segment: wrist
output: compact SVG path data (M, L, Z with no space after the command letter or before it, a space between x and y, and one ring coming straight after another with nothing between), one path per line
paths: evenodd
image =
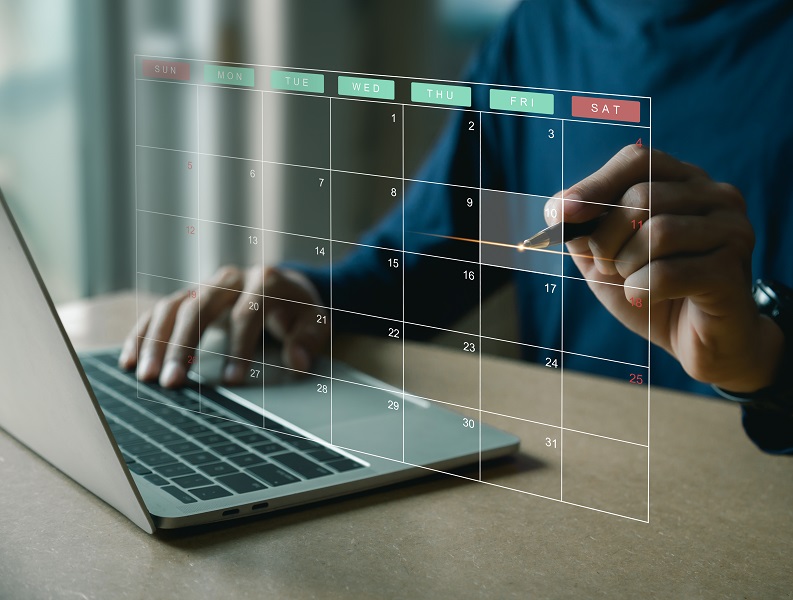
M753 332L750 343L746 345L748 364L730 370L729 376L711 383L715 386L729 392L741 394L749 394L773 386L779 377L785 351L785 335L781 329L772 319L765 315L758 315L757 326L753 328Z
M713 387L716 392L727 399L741 403L747 408L779 415L793 415L793 385L787 371L793 368L793 290L773 281L758 280L753 287L753 296L760 313L756 330L759 334L754 337L755 343L746 345L752 349L755 367L747 371L741 370L743 376L730 381L714 383Z

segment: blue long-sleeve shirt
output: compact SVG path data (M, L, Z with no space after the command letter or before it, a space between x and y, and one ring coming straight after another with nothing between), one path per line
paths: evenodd
M793 205L789 182L793 159L793 122L788 107L793 100L793 3L780 0L665 0L638 2L631 0L525 0L482 48L462 78L474 82L652 97L652 146L705 169L714 180L732 183L743 192L757 240L752 263L754 276L772 278L793 285L793 235L782 235L793 223ZM405 243L404 269L413 289L426 285L420 309L406 304L405 311L421 310L426 322L447 326L470 309L480 296L460 295L459 286L445 280L423 255L467 257L459 242L410 232L477 238L479 222L463 203L453 201L448 186L416 185L407 188L405 201L364 236L363 245L332 268L333 306L371 313L374 306L386 318L402 314L402 273L382 268L381 252L370 247L399 248ZM597 302L584 300L573 308L537 295L537 281L520 271L482 268L483 297L512 279L516 288L520 340L524 359L538 360L537 347L575 349L576 353L646 364L648 342L619 325ZM508 121L486 113L482 120L481 188L530 191L545 196L560 190L562 181L547 174L558 172L558 156L540 151L529 119ZM415 180L468 182L480 169L479 138L466 135L468 122L464 113L456 111ZM566 151L577 159L567 161L563 181L565 188L596 169L621 147L634 141L631 129L582 127L568 133ZM654 345L650 351L652 384L712 395L710 388L690 378L675 359ZM748 432L759 445L769 451L793 451L793 422L783 423L773 435L766 435L769 426L751 412L744 416ZM504 239L520 240L537 228L535 223L527 223L525 211L504 221ZM330 295L331 272L308 269L307 273L327 301ZM565 357L565 367L603 372L596 362L573 355ZM343 312L334 315L334 327L354 327L361 320L346 319ZM570 258L565 256L564 274L578 274ZM571 279L569 297L585 293ZM564 310L564 341L558 323ZM482 211L489 210L483 196ZM533 211L541 215L542 203ZM473 93L486 93L484 86Z

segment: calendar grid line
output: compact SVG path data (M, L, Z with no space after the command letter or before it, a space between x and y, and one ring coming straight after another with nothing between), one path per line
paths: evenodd
M327 172L332 172L349 175L386 179L425 185L434 185L459 189L474 190L492 193L549 200L558 197L534 193L492 188L480 187L454 183L443 182L396 176L339 169L331 169L331 167L323 167L278 161L243 157L187 150L140 144L136 144L137 148L204 156L208 157L272 165L300 169L306 169ZM587 200L575 200L583 204L595 205L649 213L649 208L628 206L610 203Z
M308 372L272 363L265 362L265 338L262 338L262 360L255 360L200 348L194 348L202 352L226 358L240 360L250 364L262 365L263 368L280 369L305 377L317 378L318 381L325 381L327 384L325 391L329 390L329 405L321 401L324 412L323 420L328 413L330 417L330 444L334 444L334 382L339 384L336 390L336 395L345 391L345 385L358 386L390 394L400 398L401 415L401 460L397 459L397 443L396 421L393 421L393 439L381 447L384 453L393 451L394 456L384 456L375 452L367 452L359 448L346 448L344 445L338 445L340 449L349 449L360 454L392 461L440 473L450 474L457 477L455 473L411 463L406 460L410 456L406 447L406 410L411 403L417 404L421 401L468 411L465 415L472 415L474 411L478 416L478 430L476 437L478 438L477 457L477 477L462 477L477 482L483 482L498 488L506 489L532 496L556 500L557 502L623 518L649 523L650 503L649 494L650 494L649 470L650 468L650 340L646 344L646 360L641 356L641 361L631 362L574 351L586 349L586 343L576 343L577 338L566 339L565 302L567 296L576 300L579 290L592 290L599 284L639 291L647 292L648 316L648 336L650 323L650 285L647 288L628 286L610 281L598 281L597 279L588 279L582 276L578 277L564 272L569 271L570 261L565 256L570 256L569 252L566 252L566 246L562 246L562 251L541 249L537 254L516 255L514 258L519 263L521 262L530 266L525 268L519 265L497 264L502 256L497 250L489 253L489 245L519 249L520 241L516 240L514 245L495 240L483 240L483 223L486 223L489 216L488 208L485 204L492 196L495 208L500 206L499 202L525 202L525 206L529 206L529 202L536 200L539 211L541 208L539 202L560 197L562 212L564 213L565 203L578 200L568 200L564 194L566 153L566 140L565 122L589 124L598 126L630 128L640 130L648 129L649 140L652 148L651 109L649 117L645 114L647 106L642 104L643 120L639 123L606 121L606 115L603 120L590 120L585 115L584 118L571 118L567 116L554 116L508 110L497 110L499 103L491 103L490 107L496 107L496 110L479 110L463 106L442 106L422 102L413 96L410 102L404 100L408 97L403 92L406 92L407 88L397 87L396 99L363 97L335 94L334 90L320 91L319 93L300 93L299 91L260 89L262 85L267 85L260 78L261 72L257 72L257 80L260 88L253 88L253 71L250 71L250 82L241 85L252 87L239 87L234 85L214 85L197 81L176 81L138 76L139 57L148 55L134 55L135 77L134 131L135 153L135 209L136 215L151 215L151 218L136 218L135 270L139 285L136 285L136 309L138 316L140 313L139 297L145 277L196 287L193 298L197 297L199 304L202 300L202 295L211 294L212 289L225 290L238 293L241 296L308 306L326 311L330 335L329 335L330 356L332 360L334 350L335 322L339 320L333 316L347 315L353 323L357 317L361 324L366 324L364 319L370 319L373 325L381 321L384 325L393 324L393 327L401 327L397 335L401 346L401 373L398 375L395 372L394 379L398 376L401 378L401 389L382 382L364 383L363 381L350 381L342 376L338 376L343 369L334 373L333 360L330 363L329 372L327 367L323 367L325 373ZM324 302L317 304L311 302L303 302L264 293L264 288L259 294L202 282L202 264L204 268L210 268L205 258L206 256L202 257L205 248L203 240L209 240L211 244L217 230L218 235L227 236L230 241L229 247L233 247L238 234L234 230L221 229L227 227L236 228L241 232L248 229L252 234L254 231L263 233L261 253L262 265L267 265L267 247L281 245L292 253L287 259L302 263L313 264L315 261L320 268L328 268L330 286L327 307ZM611 369L614 374L618 374L620 367L626 367L625 373L627 373L627 368L646 370L647 385L646 396L646 426L647 426L646 443L633 441L568 427L565 425L565 377L568 364L579 364L572 360L572 357L601 361L600 363L591 363L591 369ZM577 503L569 500L582 500L577 487L574 483L570 484L569 493L565 494L565 432L572 433L622 444L636 448L644 448L647 452L647 498L646 498L646 520ZM324 207L326 197L328 215L326 223L323 217L312 216L312 220L301 221L300 224L292 228L305 230L303 233L266 228L267 225L267 197L266 197L265 182L261 183L261 189L256 189L261 195L261 227L252 227L241 223L229 223L221 220L206 219L207 214L232 218L230 215L241 218L239 214L214 210L211 205L202 210L202 198L211 196L211 194L202 194L202 180L207 181L202 177L201 171L202 157L205 171L217 163L217 169L236 168L233 163L221 163L220 160L246 162L251 164L242 175L247 178L247 169L251 169L251 178L257 178L256 184L252 184L252 187L259 184L259 175L264 175L263 179L266 181L270 173L278 180L282 177L296 178L298 187L294 189L306 191L311 188L310 172L315 172L321 178L327 177L327 190L322 190L315 199L314 192L308 192L309 200L306 203L298 203L297 208L312 206L318 202ZM558 121L560 129L554 125L551 125L557 132L561 131L561 140L558 146L561 158L561 172L555 167L547 171L555 181L558 172L562 184L559 186L562 191L561 196L551 196L483 187L483 128L491 123L496 123L497 119L488 117L497 116L504 119L524 118L523 119L540 119L546 122ZM484 283L483 278L489 275L487 269L497 269L506 272L559 279L558 296L562 305L559 318L559 349L499 337L486 335L487 332L483 321L483 303ZM559 434L558 460L559 459L559 488L558 489L558 498L483 480L483 460L487 459L487 452L483 446L482 418L486 419L488 415L547 428ZM559 361L559 419L557 425L505 413L504 411L488 410L488 404L495 401L484 396L485 374L483 372L484 353L482 345L487 346L490 341L493 348L497 347L496 344L507 344L515 348L531 349L522 354L538 358L537 367L543 364L538 360L542 353L550 353L555 362L557 353ZM429 114L408 112L415 108L418 111L423 109L433 109L435 112L450 114L455 111L456 113L466 113L465 122L465 130L470 119L470 129L473 130L474 118L477 118L479 155L478 156L478 185L471 186L457 183L444 183L443 181L430 181L426 179L406 177L407 160L406 147L406 119L412 119L414 115L429 118L434 116ZM409 349L407 345L406 330L410 331L410 328L454 335L470 341L465 346L473 346L473 340L479 345L476 351L479 356L470 358L478 362L469 364L478 371L477 388L472 387L462 398L464 401L471 401L472 406L423 396L406 391L407 377L406 372ZM437 273L443 273L444 277L437 280L440 284L446 281L445 277L448 276L450 279L455 275L455 263L462 269L463 265L471 265L466 267L465 278L472 278L475 271L478 278L478 304L474 310L478 312L477 326L474 328L471 323L460 325L460 329L455 329L455 325L444 327L409 320L415 310L408 315L406 290L409 290L413 284L406 270L406 261L409 257L436 259L437 263L428 262ZM406 203L409 197L409 186L441 186L450 190L470 190L472 192L468 195L478 198L478 239L448 238L454 242L448 242L445 247L451 248L450 254L459 254L460 256L444 256L425 252L416 252L408 248L411 245L420 247L425 246L431 250L433 245L414 242L418 235L431 235L419 231L412 231L407 219L410 219L406 213ZM380 189L375 186L385 185L386 180L395 182L388 187L395 187L401 185L401 191L398 197L394 189L391 190L392 198L386 198L386 201L393 201L391 204L401 203L402 223L401 223L401 248L377 246L362 243L359 241L335 239L338 222L334 223L334 177L338 176L338 181L344 184L340 189L342 204L337 204L337 213L339 212L338 206L344 206L344 192L348 178L350 182L361 181L355 185L371 186L372 189ZM268 107L266 94L277 94L317 99L317 104L321 104L320 98L328 98L327 127L323 124L318 131L327 131L328 136L328 157L313 162L323 164L327 161L327 167L298 164L300 160L307 158L306 162L312 162L311 157L322 156L324 148L321 154L294 153L292 152L271 152L267 155L268 147L264 145L268 131L265 127L266 119L270 118L266 108ZM233 156L231 154L255 154L257 150L247 147L241 150L232 145L228 147L211 143L206 149L230 150L230 153L198 152L212 136L201 136L204 114L201 109L206 110L202 107L201 97L206 99L214 98L215 92L202 93L200 87L213 88L219 90L259 92L260 118L261 118L261 154L259 158L247 158L243 156ZM388 267L394 268L398 256L400 273L386 272L389 281L396 285L401 278L401 315L397 315L397 309L390 310L390 316L374 314L381 307L354 300L341 302L349 308L337 307L338 299L334 299L334 278L338 278L334 263L337 257L346 255L346 252L354 248L365 248L386 254L382 259L375 251L366 254L379 262L388 258ZM196 130L194 143L197 151L170 148L157 145L143 144L140 141L164 141L165 145L180 145L179 141L170 137L147 136L147 129L142 129L139 136L139 119L140 102L137 102L138 93L142 93L145 100L147 94L158 94L167 89L155 86L149 87L149 83L173 83L195 87ZM355 109L349 108L351 104L381 104L400 108L396 114L401 118L399 134L394 130L393 142L394 154L386 155L385 158L391 159L391 164L388 161L367 163L353 154L345 162L344 155L334 154L334 149L345 148L334 144L334 136L338 136L336 127L334 127L334 119L343 125L348 111L353 111L348 113L355 116ZM147 183L145 178L139 182L139 156L146 160L147 165L154 160L170 161L175 163L181 159L176 156L170 158L168 154L146 154L145 150L180 153L189 156L183 160L195 161L197 173L193 171L194 179L189 182L196 185L195 199L195 217L142 208L138 197L138 187L141 185L145 188ZM191 246L195 246L196 253L195 262L191 264L190 271L196 269L195 275L198 282L146 272L148 270L144 265L156 264L151 262L151 252L145 254L145 263L140 261L138 239L140 235L146 235L148 222L157 227L170 227L170 222L165 218L188 220L196 225L194 231L187 232L198 234L191 241ZM525 86L507 86L479 82L455 82L471 85L473 90L477 86L490 88L491 90L499 89L545 90L565 93L595 94L596 92L573 91L573 90L555 90L551 88L530 88ZM639 218L648 218L652 214L652 200L646 208L629 207L605 202L580 201L610 209L628 209L637 212ZM627 347L627 352L621 349L602 348L604 354L624 355L642 354L633 345ZM430 78L385 75L377 77L389 77L398 80L413 80L418 82L432 82L432 81L454 82L453 80L440 80ZM180 346L179 344L147 337L145 335L136 336L136 344L139 348L142 341L145 341L188 348L188 346ZM460 289L464 298L473 302L474 287L467 287L468 284L454 283L453 286L461 285ZM401 165L399 169L391 169L389 165L396 164L397 135L401 134ZM554 264L552 255L559 256L560 273L549 273L544 271ZM199 377L198 400L204 399L201 388L201 360L197 360L195 369ZM470 254L477 257L473 261L462 257L468 255L463 244L467 241L478 244L475 250L469 246ZM183 88L184 92L178 90L164 91L165 95L183 98L190 90ZM268 393L264 378L262 375L262 409L266 408L266 398ZM570 450L573 456L571 465L575 466L579 442L577 438ZM607 97L649 99L649 97L629 96L624 94L598 94ZM517 276L512 278L522 283L520 285L529 286L534 279L526 276L524 279L517 279ZM296 162L282 162L277 160L265 160L265 158L297 158ZM222 65L214 61L198 61L193 59L174 59L191 61L192 63L212 63L219 67ZM343 71L307 69L312 72L327 73L348 73ZM630 432L641 429L641 427L616 432L625 434L624 437L634 437ZM295 101L295 106L313 107L313 104L307 101ZM316 236L310 234L318 230L323 233L326 224L328 237ZM541 191L550 191L546 179L530 180L543 182ZM459 440L462 443L473 443L473 435L466 434L466 437ZM476 103L482 109L485 96L475 96ZM395 231L393 237L383 237L381 241L391 244L397 236ZM266 325L265 303L262 303L262 327ZM343 237L352 237L352 232L347 232L342 228L338 230ZM395 174L369 173L363 172L363 170L378 170ZM539 415L550 416L544 408L539 412L536 409L533 412ZM182 205L167 202L163 205L173 207L173 211ZM317 256L313 256L313 246L323 246L320 257L320 248L317 248ZM338 169L335 165L353 168L358 167L363 170ZM473 179L476 167L472 163L469 176ZM630 131L619 133L616 138L630 136ZM532 337L538 337L524 332L521 338L531 339ZM577 425L586 425L587 422L577 422L571 417L570 422ZM586 282L589 287L577 286L574 282ZM200 310L198 315L198 329L202 329ZM199 412L204 412L204 401L199 403ZM546 439L553 439L553 449L556 449L556 435ZM575 149L575 134L570 142L571 148ZM449 203L457 192L449 192ZM448 177L449 179L467 179L462 176ZM324 119L324 115L313 115L312 118ZM575 99L572 108L572 114L576 114ZM300 169L306 172L288 171L286 169ZM534 187L536 183L531 186L512 185L512 187ZM574 477L575 469L570 470L569 477ZM246 254L250 260L258 260L250 254ZM279 68L267 65L254 65L260 67ZM605 362L620 366L606 367ZM346 101L346 103L333 105L335 101ZM355 180L354 178L373 178L370 180ZM508 410L516 413L522 412L522 409ZM243 101L247 97L241 95L236 97ZM373 110L378 112L385 109L372 107ZM150 270L166 270L161 266ZM469 213L471 219L476 218L475 213ZM252 196L243 194L240 195L244 198L250 198ZM140 86L139 81L147 82L146 85ZM514 181L523 182L526 179L519 178ZM463 248L461 252L453 252L457 248ZM588 113L588 110L577 113L580 115ZM571 131L580 131L571 125ZM151 204L152 200L147 197L146 203ZM648 260L650 259L650 248L648 244ZM393 305L399 297L393 296ZM336 113L333 108L338 108L342 112ZM473 151L474 138L470 137ZM576 326L575 318L569 322ZM526 287L531 295L533 288ZM390 346L397 353L397 346ZM357 224L352 224L351 229L358 227ZM222 63L229 64L249 64L249 63ZM554 456L556 453L550 454L551 448L547 456ZM536 491L545 491L543 486ZM367 309L373 309L372 313L366 312ZM500 330L491 328L493 333ZM577 406L573 401L569 406ZM167 269L168 261L163 262ZM652 168L652 159L650 158L650 168ZM382 183L378 183L375 179L382 180ZM398 211L397 207L393 207L394 212ZM499 222L495 220L492 223L497 225ZM221 159L214 163L212 159ZM555 421L555 417L551 417L549 420ZM194 72L194 79L199 76ZM631 378L636 377L632 371ZM141 382L137 381L139 390ZM242 242L238 250L242 250ZM476 317L472 313L471 320ZM513 335L505 332L505 336ZM471 419L463 419L464 423ZM640 216L643 212L647 217ZM308 241L318 242L317 245ZM256 174L254 175L254 167L256 167ZM448 345L442 342L440 346ZM288 201L289 195L284 196ZM188 169L192 168L188 162ZM158 221L156 217L163 217ZM544 125L538 124L541 129ZM437 177L439 180L446 177ZM179 221L172 222L178 225ZM489 408L498 408L492 405ZM467 423L462 426L469 427ZM471 454L472 463L474 456ZM285 69L292 67L280 67ZM517 121L512 123L519 125ZM525 122L528 128L529 122ZM273 168L267 168L272 164ZM284 167L284 170L276 167ZM152 198L158 198L156 194ZM274 236L268 239L268 235ZM209 256L209 262L213 262ZM360 73L354 75L365 75ZM572 166L571 172L575 170ZM438 394L444 396L443 392ZM389 111L389 118L392 111ZM275 127L274 132L279 128ZM390 304L383 304L388 307ZM462 331L467 328L469 331ZM529 443L525 438L524 442ZM188 145L192 146L192 141ZM212 226L217 226L214 230ZM180 242L184 246L185 242ZM327 247L327 257L325 255ZM357 308L360 310L350 310ZM339 159L337 162L334 157ZM247 98L256 98L248 96ZM284 222L284 228L287 222ZM538 445L542 445L542 441Z
M416 400L440 404L451 407L477 411L483 414L515 420L561 431L566 431L639 447L648 448L647 444L562 426L518 416L438 399L406 392L402 389L386 387L350 380L340 377L300 370L269 362L232 356L223 353L202 348L198 352L225 358L232 358L247 362L253 365L286 371L300 376L317 378L328 381L330 386L334 382L361 387L403 397L403 402ZM168 342L168 344L188 349L192 348ZM138 336L142 339L157 341L143 336ZM151 400L143 395L140 399Z

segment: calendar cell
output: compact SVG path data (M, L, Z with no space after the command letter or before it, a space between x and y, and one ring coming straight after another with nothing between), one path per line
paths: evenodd
M482 479L506 488L537 495L552 499L561 499L561 489L562 441L559 429L509 417L483 413L483 420L488 424L511 433L522 439L522 452L510 463L501 466L482 470Z
M452 375L446 372L437 372L434 377L426 378L426 350L416 351L411 347L405 345L404 358L404 389L417 396L446 403L452 405L470 408L479 408L479 389L471 387L463 393L451 391L457 388L450 384ZM479 369L480 341L477 335L451 332L442 333L442 339L433 339L428 343L429 347L436 349L455 357L455 360L465 365L468 370L475 371ZM442 332L424 327L405 323L405 333L409 339L427 339Z
M185 217L198 218L199 163L197 154L142 147L137 147L136 152L136 163L137 209L147 211Z
M404 183L402 179L334 172L332 176L332 207L333 239L355 243L369 241L363 239L364 234L387 212L402 203ZM399 250L403 246L401 237L392 239L378 240L378 244L384 247ZM390 219L401 227L402 216L400 210L391 215Z
M482 411L533 421L537 423L557 426L561 424L561 411L563 359L561 352L548 349L536 348L527 353L522 347L524 360L538 367L535 378L527 379L524 371L516 362L513 376L525 382L521 392L521 401L517 410L511 396L515 379L503 376L503 366L483 360L481 370L482 393L481 404ZM509 351L503 347L511 345L507 342L483 338L481 342L483 355L503 355Z
M564 380L572 382L579 381L584 377L581 372L593 374L604 378L601 385L611 387L612 393L606 394L579 396L569 393L565 395L564 410L564 426L568 428L635 443L646 444L648 439L647 423L649 374L647 368L608 361L600 359L567 355L565 361Z
M482 261L488 265L555 275L562 274L562 257L563 247L559 245L537 249L523 249L520 244L527 238L547 227L545 214L555 210L546 206L547 198L527 195L492 191L482 191Z
M197 220L180 217L137 211L137 270L146 274L174 279L184 282L199 282L198 241L201 225Z
M404 214L404 251L426 255L479 262L479 233L480 209L479 190L475 188L467 188L437 184L412 182L408 190L409 195L419 195L422 199L422 203L406 203ZM434 215L443 214L442 222L437 219L427 220L427 213Z
M264 178L261 162L226 158L205 155L201 157L199 183L200 187L199 206L201 220L244 226L262 227L262 189Z
M347 99L332 99L331 104L331 126L332 168L341 171L396 177L402 177L402 112L400 106L389 103ZM379 152L370 151L375 143Z
M136 145L192 152L198 151L198 133L196 125L198 116L197 91L193 86L175 84L165 81L141 80L136 82L135 108L136 112Z
M479 156L480 118L477 112L471 111L442 109L433 107L405 106L404 156L405 172L407 177L435 183L450 184L468 187L479 187ZM452 129L444 134L453 136L457 151L461 157L465 157L465 161L432 169L421 169L436 144L438 136L449 125Z
M326 169L330 168L330 101L326 98L285 93L263 93L263 119L262 130L264 134L263 160L268 162ZM293 132L286 129L285 124L300 122L299 129Z
M407 322L434 327L456 329L464 333L478 335L479 324L478 317L456 325L452 319L461 317L463 313L478 305L480 294L480 272L478 263L474 263L430 257L421 257L420 269L410 269L405 272L404 287L404 317ZM453 299L455 310L450 310L449 299Z
M648 519L648 482L649 478L648 461L648 448L569 431L564 431L564 501L640 520Z
M562 181L562 121L545 118L491 113L482 115L482 133L483 137L482 154L482 188L487 189L550 197L561 189ZM503 166L505 161L518 166L505 172ZM496 146L500 149L498 154L488 150Z
M199 121L197 125L200 153L257 160L262 160L262 94L242 89L216 87L198 86L198 111Z
M206 221L202 221L199 239L200 275L200 281L205 284L211 281L221 267L233 265L244 271L250 267L262 267L264 260L261 242L255 243L263 235L261 230Z
M572 121L565 122L564 135L565 144L564 155L564 187L567 188L595 172L607 162L624 147L641 141L642 145L647 146L649 142L647 128L634 126L614 125L598 122L581 122ZM649 164L645 181L650 181ZM614 204L619 199L607 200Z

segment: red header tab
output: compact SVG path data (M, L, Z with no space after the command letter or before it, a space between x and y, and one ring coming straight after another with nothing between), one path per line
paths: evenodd
M142 68L144 77L185 81L190 79L190 63L154 60L143 60Z
M640 109L641 103L638 101L631 101L612 98L604 98L572 96L572 116L581 118L630 122L641 122Z

